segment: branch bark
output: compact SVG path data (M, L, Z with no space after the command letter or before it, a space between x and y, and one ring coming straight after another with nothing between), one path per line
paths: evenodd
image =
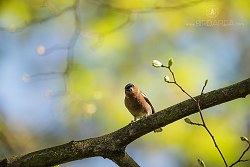
M136 122L128 125L114 132L99 137L78 141L74 141L61 145L37 151L27 154L0 160L0 167L33 167L52 166L72 161L91 157L100 156L111 160L121 167L137 167L139 166L125 151L126 146L138 138L156 129L167 125L194 113L198 112L199 110L196 103L191 99L189 99L180 103L160 111ZM250 78L247 79L232 85L203 94L201 103L200 104L201 109L205 109L220 104L239 98L245 98L250 92ZM198 96L194 98L198 100Z

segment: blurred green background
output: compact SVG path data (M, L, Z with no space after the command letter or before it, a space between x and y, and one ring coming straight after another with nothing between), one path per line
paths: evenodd
M205 80L209 80L205 92L232 84L250 76L250 1L246 0L231 1L175 0L142 0L138 1L126 0L80 0L79 2L62 0L10 0L0 2L0 120L0 158L4 158L14 155L23 154L40 149L65 143L71 140L79 140L98 136L112 132L128 124L133 118L123 104L124 94L124 86L130 82L136 84L147 95L157 111L178 103L189 98L173 85L166 84L162 78L166 75L170 75L166 69L157 69L151 66L152 60L156 59L167 65L169 57L173 57L174 61L173 69L177 79L184 89L194 96L199 94ZM202 159L209 166L223 166L223 162L214 146L210 137L201 127L191 126L180 120L164 128L162 133L151 133L144 136L129 145L127 149L133 158L143 167L159 166L170 167L188 167L199 166L197 159ZM250 138L250 97L240 99L205 110L204 115L209 128L213 133L225 157L229 164L235 162L246 147L245 143L239 140L241 135ZM112 161L101 158L90 158L79 161L67 163L59 166L109 166L116 166ZM198 114L188 117L194 121L200 121ZM237 164L243 167L249 166L250 162ZM249 159L249 151L244 158Z

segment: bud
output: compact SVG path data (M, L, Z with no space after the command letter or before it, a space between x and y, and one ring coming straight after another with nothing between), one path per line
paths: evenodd
M205 164L203 160L198 159L198 162L201 167L205 167Z
M247 138L243 136L239 138L243 141L249 142L248 138Z
M162 67L162 63L161 62L157 60L153 60L152 62L152 66L153 66L157 68Z
M205 84L206 86L208 82L208 78L205 82Z
M168 62L168 67L171 67L174 61L173 62L173 58L170 58Z
M185 118L184 121L189 124L193 124L193 123L189 118Z
M170 81L170 80L169 76L165 76L164 79L165 82L169 83Z

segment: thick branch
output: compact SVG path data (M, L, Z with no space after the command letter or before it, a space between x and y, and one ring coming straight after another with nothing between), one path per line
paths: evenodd
M92 138L81 141L74 141L61 145L34 152L21 156L8 158L0 161L0 167L14 167L18 166L22 167L33 166L31 167L50 166L60 164L72 161L91 157L100 156L111 159L120 166L126 166L130 167L138 166L136 163L125 151L126 146L138 138L156 129L167 125L194 113L198 112L199 110L196 103L191 99L185 101L160 111L136 122L128 125L114 132L100 137ZM239 98L243 98L250 94L250 78L227 87L216 90L203 94L202 100L200 104L201 109L205 109L220 104Z

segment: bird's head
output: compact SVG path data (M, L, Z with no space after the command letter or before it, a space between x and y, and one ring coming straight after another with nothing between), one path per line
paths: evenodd
M133 93L135 87L132 83L128 83L125 87L125 93Z
M128 83L125 87L125 94L128 95L134 95L138 93L139 91L138 87L135 85L131 83Z

